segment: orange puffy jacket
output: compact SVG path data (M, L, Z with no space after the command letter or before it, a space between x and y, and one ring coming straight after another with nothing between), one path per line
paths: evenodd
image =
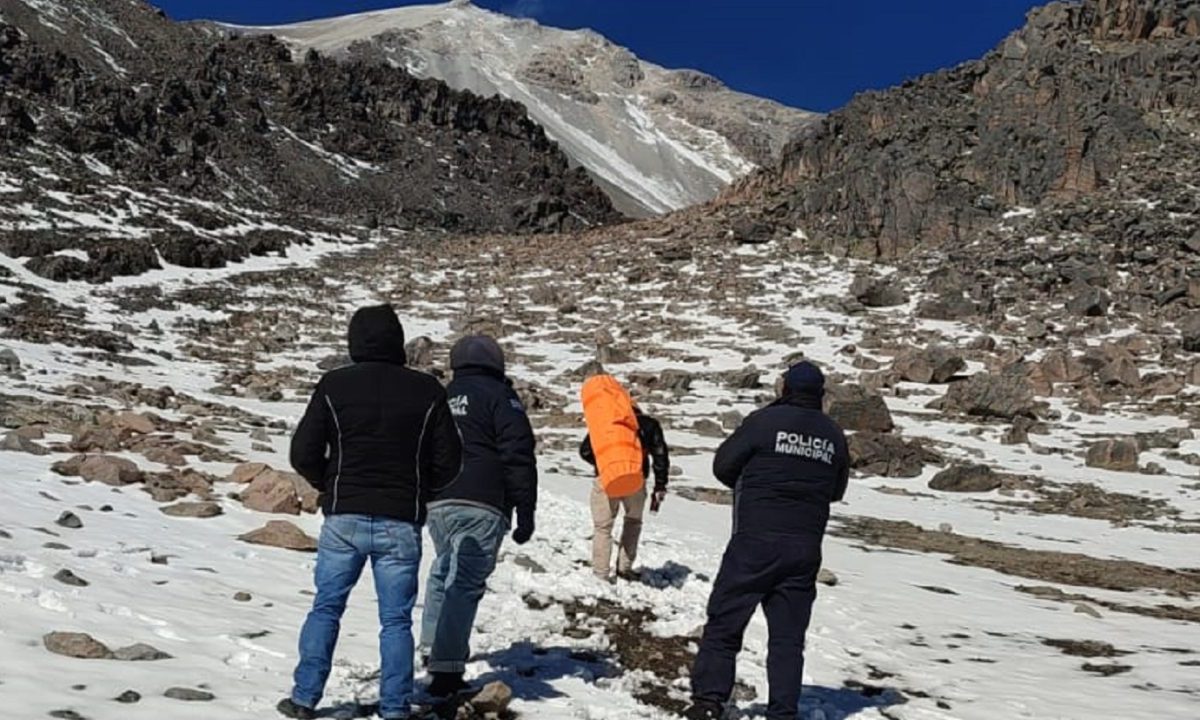
M585 419L595 457L599 483L609 497L614 499L627 497L636 493L644 487L643 464L644 456L638 433L638 423L629 394L612 375L597 375L586 381L580 391Z

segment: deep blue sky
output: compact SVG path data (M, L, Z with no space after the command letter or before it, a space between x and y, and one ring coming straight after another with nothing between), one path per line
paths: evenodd
M477 5L567 28L591 27L648 60L669 67L693 67L714 74L735 88L807 109L827 111L843 105L857 91L890 87L912 77L980 56L1021 25L1026 11L1041 3L1030 0L477 0ZM247 24L274 24L419 3L415 0L150 0L176 19L214 19Z

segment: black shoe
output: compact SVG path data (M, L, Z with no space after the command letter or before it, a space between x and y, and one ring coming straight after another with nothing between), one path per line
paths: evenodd
M630 570L628 571L619 571L616 576L619 580L632 583L636 583L641 581L641 576L640 572Z
M713 703L701 702L696 702L685 711L684 716L687 720L721 720L724 716L724 711L722 707Z
M463 680L463 673L431 672L432 681L427 691L429 696L436 699L443 699L452 697L469 689L469 685Z
M302 706L296 703L290 698L285 698L278 703L276 707L277 711L283 716L297 720L314 720L317 716L314 709Z

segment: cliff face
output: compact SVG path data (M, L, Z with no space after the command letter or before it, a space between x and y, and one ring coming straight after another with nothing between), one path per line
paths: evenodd
M723 211L749 215L781 229L800 227L826 245L844 246L857 255L890 258L918 246L962 241L991 223L1007 208L1087 195L1111 180L1131 154L1153 148L1167 157L1184 151L1200 101L1200 3L1193 0L1090 0L1080 5L1056 3L1031 12L1026 25L983 59L925 77L890 91L863 94L787 148L779 165L742 181L722 197Z

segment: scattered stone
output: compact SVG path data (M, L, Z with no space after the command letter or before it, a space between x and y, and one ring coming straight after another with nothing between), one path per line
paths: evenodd
M79 529L83 527L83 522L77 515L69 511L64 511L56 521L56 524L62 527L70 529Z
M209 692L190 688L176 687L172 687L164 692L164 697L176 700L190 702L208 702L216 699L215 695Z
M249 484L260 475L270 470L270 466L264 463L244 463L235 467L227 480L234 483L241 484Z
M944 411L983 417L993 417L1011 420L1019 416L1024 416L1036 419L1038 406L1035 400L1033 389L1027 378L1014 374L995 375L981 372L964 381L952 383L940 405Z
M123 661L136 662L143 662L164 660L173 658L172 656L147 644L140 643L117 649L113 653L115 659Z
M252 510L266 513L300 515L301 504L294 480L283 473L272 470L257 476L241 494L241 500L244 506Z
M859 385L837 385L828 387L824 401L825 412L846 431L888 433L894 429L894 422L884 399Z
M242 535L238 539L248 543L306 552L314 552L317 548L317 541L305 533L297 526L287 521L278 520L269 522L263 527Z
M1088 640L1084 641L1065 639L1044 639L1043 644L1060 650L1065 654L1070 656L1091 658L1100 657L1110 658L1130 654L1129 652L1117 650L1113 645L1105 642Z
M1088 448L1086 458L1086 465L1090 467L1122 472L1136 472L1138 468L1140 450L1136 439L1128 438L1116 438L1103 440L1093 444Z
M1075 295L1067 304L1067 311L1074 315L1086 317L1101 317L1107 314L1110 302L1109 294L1098 288L1088 287Z
M831 587L837 586L839 583L839 578L831 571L825 568L821 568L818 573L817 578L818 583Z
M426 336L420 336L410 341L405 345L405 349L409 365L418 368L431 368L434 364L434 354L436 347L436 343L430 338Z
M237 602L249 602L253 599L251 594L247 592L241 591L233 595L233 600Z
M87 587L89 583L75 574L70 570L65 568L60 570L54 575L54 579L64 584L76 587Z
M730 388L736 390L750 390L762 387L761 378L762 372L753 365L742 370L728 372L724 374L724 382Z
M935 345L922 350L911 351L898 356L894 362L893 368L903 380L925 384L933 383L938 384L946 383L967 367L965 360L954 348L943 345Z
M990 467L982 465L955 465L936 474L927 484L930 489L948 492L989 492L1000 488L1003 484L1001 476L994 472Z
M864 306L872 308L879 308L899 306L908 302L908 298L902 287L894 281L889 279L883 279L879 280L864 276L860 276L854 280L850 288L850 294Z
M132 484L142 481L143 477L136 464L126 459L105 455L78 455L66 460L55 463L51 468L56 473L68 476L78 476L89 482L98 482L115 486Z
M141 694L133 690L127 690L114 699L116 702L124 704L133 704L139 702L142 698Z
M1180 327L1182 335L1183 349L1189 352L1200 352L1200 312L1193 312L1180 323Z
M224 514L221 506L214 502L197 502L185 501L161 507L160 512L172 517L206 519L216 517Z
M506 683L495 681L488 684L470 700L471 706L478 712L487 716L491 715L500 716L506 712L513 699L512 689Z
M321 359L317 364L317 368L323 371L328 371L353 364L353 360L346 354L334 354Z
M48 455L50 452L47 448L18 432L9 432L4 437L3 441L0 441L0 450L4 451L19 452L40 456Z
M702 436L716 438L721 438L725 437L725 431L722 425L718 422L708 418L700 418L693 423L692 429L698 434Z
M884 477L916 477L922 474L926 464L941 462L941 457L936 453L925 448L919 439L907 440L895 435L875 432L856 432L848 437L851 467L869 475Z
M13 350L6 348L0 348L0 373L11 375L18 373L21 367L21 363L19 358Z
M48 713L49 717L55 718L58 720L88 720L87 717L73 710L67 709L55 710Z
M1111 664L1100 665L1098 664L1086 663L1081 666L1081 669L1087 672L1091 672L1106 677L1123 674L1133 670L1132 666L1127 665Z
M154 420L144 414L129 412L122 412L113 417L112 424L115 428L122 430L127 430L135 434L150 434L155 432L157 428Z
M43 636L43 644L47 650L55 654L80 659L111 659L115 656L109 648L86 633L68 632L53 632Z

